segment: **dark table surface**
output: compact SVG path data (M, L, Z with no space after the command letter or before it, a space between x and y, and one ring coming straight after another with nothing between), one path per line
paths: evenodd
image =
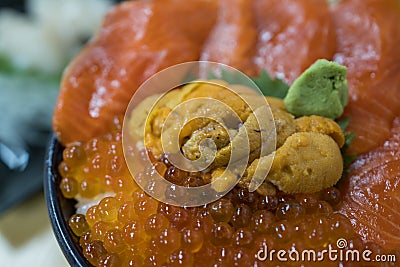
M12 171L0 161L0 215L10 208L31 196L42 189L43 183L44 163L46 146L43 143L43 146L32 146L29 148L30 152L30 159L27 168L23 171Z

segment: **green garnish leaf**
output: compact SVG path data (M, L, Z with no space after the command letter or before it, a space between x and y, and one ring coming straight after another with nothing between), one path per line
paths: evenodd
M348 126L350 122L350 117L346 117L340 120L336 121L340 127L343 132L345 131Z
M343 158L344 168L347 168L350 164L354 162L357 157L357 155L355 154L347 154L346 151L349 146L353 140L355 136L355 133L351 132L350 133L346 133L344 134L345 138L345 143L341 150L342 158Z
M230 84L243 84L243 77L239 75L236 74L236 72L231 72L224 69L221 70L221 75L222 79L229 83Z
M230 84L239 84L246 85L250 82L245 80L244 81L243 75L238 75L237 72L232 72L225 69L220 69L220 73L217 73L219 74L210 71L207 76L208 79L218 79L223 80Z
M189 72L185 74L185 76L182 81L182 84L186 84L195 81L193 80L197 80L197 77L191 72Z
M272 79L270 75L264 70L263 70L260 75L261 76L255 77L250 78L257 86L261 91L264 96L268 96L282 99L286 96L289 89L289 85L285 83L285 82L278 78ZM251 87L250 82L243 79L243 76L235 74L237 72L230 72L222 68L219 74L212 73L211 71L208 75L208 79L221 79L231 84L238 84L247 85Z
M357 155L354 154L350 155L346 154L342 154L343 160L343 164L345 169L345 173L348 173L347 167L349 166L356 160L357 156Z
M354 162L357 157L357 155L353 154L347 154L346 151L355 137L355 133L351 132L345 132L350 122L350 117L346 117L342 119L337 121L336 121L340 127L343 132L344 132L345 142L344 146L341 148L341 152L345 169L352 163Z
M350 133L346 133L344 134L345 138L345 146L347 146L348 147L351 143L353 140L355 136L355 133L351 132Z
M278 78L272 79L270 75L264 70L263 70L260 75L261 76L252 78L254 82L260 89L263 94L263 95L282 99L286 96L289 89L289 85L285 83L285 82Z

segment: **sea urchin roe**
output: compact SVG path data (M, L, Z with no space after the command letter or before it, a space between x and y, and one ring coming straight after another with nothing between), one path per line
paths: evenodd
M333 185L337 183L341 176L343 171L343 160L338 146L332 138L323 134L312 132L300 132L292 135L287 139L283 146L277 150L270 172L267 177L267 180L274 184L282 191L290 193L311 193L316 192Z
M328 135L333 138L340 148L344 146L345 140L344 135L339 125L334 121L330 119L319 116L314 115L310 116L305 116L295 119L296 129L297 132L315 132L324 134Z
M289 136L296 132L296 125L295 120L293 115L283 110L279 109L272 109L277 135L277 143L276 147L278 148L281 147L286 140Z
M237 183L242 187L252 189L255 184L260 185L256 188L259 193L266 195L272 195L276 193L276 189L289 193L310 193L318 191L333 185L341 176L342 167L337 153L344 144L344 135L338 124L330 119L318 116L301 117L297 119L287 111L283 100L270 97L264 98L270 105L276 132L276 157L271 150L259 157L263 144L260 133L265 131L260 127L259 118L265 116L265 111L262 112L257 98L243 85L237 95L225 88L234 86L222 81L211 81L214 83L197 82L177 88L168 93L155 106L153 110L146 106L140 106L132 113L142 113L147 111L150 119L145 127L144 136L146 149L150 151L159 162L155 162L151 168L155 170L171 183L182 186L200 186L210 182L202 176L188 178L188 173L170 164L166 156L170 151L164 151L160 154L161 141L160 128L164 126L165 133L169 134L168 130L174 128L176 124L164 123L175 106L186 100L192 100L198 97L211 97L223 102L235 111L240 118L240 124L230 125L231 115L213 105L208 105L202 102L192 102L183 110L174 110L173 117L179 117L180 121L189 122L183 128L179 138L179 147L183 155L188 159L194 161L200 160L208 164L206 173L211 176L211 186L216 192L225 192ZM227 167L234 151L235 148L237 158L248 158L248 165L246 171L241 175L234 173ZM239 96L245 95L258 103L255 110L251 110ZM325 66L326 61L316 61L314 68L329 72L329 67ZM273 169L271 174L266 177L271 165L275 166L282 166L286 169ZM215 145L216 151L205 145L205 141L210 141ZM167 196L176 199L178 192L167 192ZM248 140L249 149L242 149L244 140ZM322 142L318 145L314 142L304 140L315 138ZM189 121L191 114L197 114L201 117ZM345 103L345 92L340 92L340 96ZM334 145L330 141L330 136L338 143ZM285 158L286 153L290 153L290 159ZM206 113L212 117L203 118ZM296 142L302 139L300 147ZM325 166L327 174L323 175ZM306 74L306 77L317 74ZM326 136L313 135L319 133ZM291 171L292 167L298 171ZM296 166L290 167L293 162ZM143 102L148 104L146 98ZM145 115L139 118L145 119ZM131 120L130 126L134 125ZM304 156L300 154L306 152Z

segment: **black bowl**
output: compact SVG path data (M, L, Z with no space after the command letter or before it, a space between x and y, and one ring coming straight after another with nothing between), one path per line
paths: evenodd
M76 201L69 199L65 199L62 195L59 185L60 184L61 176L58 171L58 166L62 159L62 152L64 148L58 141L56 137L53 135L50 140L47 151L45 166L44 185L45 197L51 222L53 230L61 250L71 266L82 267L87 267L92 266L84 257L81 249L79 245L79 238L76 237L68 226L68 220L75 212L75 207Z

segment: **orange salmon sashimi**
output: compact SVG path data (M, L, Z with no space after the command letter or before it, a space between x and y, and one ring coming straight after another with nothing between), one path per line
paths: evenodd
M144 80L163 68L183 62L204 59L230 64L251 75L267 70L274 76L280 74L291 82L317 58L331 58L335 49L335 35L328 15L328 5L318 0L285 1L269 0L242 0L228 1L192 0L183 2L178 0L164 0L166 1L127 2L120 5L108 15L102 28L97 36L69 66L63 78L53 120L53 128L62 143L85 141L95 136L106 132L114 117L122 115L132 95ZM271 39L266 39L267 34L271 34Z
M369 153L359 156L350 169L351 173L340 183L340 189L343 194L343 201L339 211L350 219L356 231L362 236L364 240L376 243L389 250L400 250L400 238L398 234L400 230L400 151L399 147L400 137L400 119L393 120L400 114L400 99L397 95L400 90L400 27L400 2L396 0L343 0L332 8L332 16L336 26L338 42L338 51L335 56L335 60L348 67L348 79L350 100L344 115L351 118L348 130L355 133L356 137L348 152L360 154L370 151Z
M208 39L203 50L200 60L213 61L223 63L238 69L252 76L256 74L255 70L255 66L252 60L255 51L257 39L257 31L253 11L252 13L253 0L219 0L219 10L217 22Z
M400 140L400 117L395 120L392 132L392 137L380 147L360 157L353 163L349 177L342 181L341 186L341 190L343 194L343 200L339 212L349 218L357 232L362 236L365 241L373 242L388 250L400 250L400 209L400 152L399 148Z
M260 74L262 70L267 70L273 77L278 76L291 83L308 67L316 60L320 58L332 59L336 49L336 38L333 24L329 15L329 5L325 2L318 0L285 1L277 0L221 0L218 20L205 46L201 59L224 63L243 71L248 75L252 76Z
M288 0L255 0L255 15L259 33L258 38L257 49L254 61L259 70L267 70L273 77L277 76L284 79L286 82L291 83L307 68L316 60L321 58L332 59L336 49L336 37L332 22L329 13L329 6L326 1L314 0L300 0L296 1Z
M124 113L128 103L136 89L149 77L160 70L176 64L188 61L198 60L203 44L216 20L217 5L214 1L206 0L189 1L173 0L163 1L130 1L117 6L106 18L103 26L97 36L78 56L67 69L63 79L53 118L53 128L59 139L63 144L79 141L85 141L108 130L114 116L120 116Z
M390 131L393 119L400 114L400 98L398 94L400 87L400 1L394 0L344 0L333 6L332 15L336 28L338 41L338 51L335 56L336 61L348 67L348 79L350 100L344 115L352 119L348 130L354 132L356 136L348 152L359 154L364 153L381 145L390 135Z

